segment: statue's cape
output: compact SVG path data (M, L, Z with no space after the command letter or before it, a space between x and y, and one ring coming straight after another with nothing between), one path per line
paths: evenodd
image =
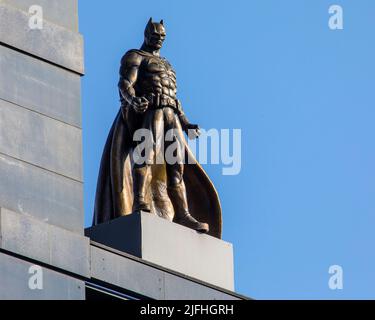
M133 197L133 182L131 166L130 153L132 146L132 121L124 119L121 109L114 122L105 145L100 168L97 187L94 214L93 225L100 224L132 213ZM210 235L218 238L222 237L222 215L219 197L213 184L190 150L185 139L186 151L189 160L189 164L185 164L184 181L185 183L190 213L199 221L208 223L210 226ZM160 208L160 203L153 203L152 207L159 206Z

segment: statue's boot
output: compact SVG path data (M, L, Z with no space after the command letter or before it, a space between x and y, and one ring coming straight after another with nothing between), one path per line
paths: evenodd
M151 212L151 208L149 204L146 199L146 193L149 186L150 176L149 178L150 171L148 165L143 167L138 167L133 169L133 187L134 193L133 212L138 212L142 211Z
M209 233L209 226L207 223L203 223L198 221L189 213L186 191L184 183L179 184L179 185L168 188L168 192L175 209L175 217L174 222L202 233Z

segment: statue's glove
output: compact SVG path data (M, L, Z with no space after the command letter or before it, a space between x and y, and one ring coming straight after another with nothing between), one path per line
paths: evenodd
M132 97L130 103L131 107L138 113L142 113L146 112L149 106L149 101L144 97Z
M200 127L199 126L195 124L191 124L186 117L185 114L181 113L179 116L182 128L186 133L191 140L196 139L201 135Z

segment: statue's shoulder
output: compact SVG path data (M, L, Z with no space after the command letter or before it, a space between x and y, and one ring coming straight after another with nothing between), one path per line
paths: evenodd
M148 52L137 49L132 49L128 51L127 51L123 57L122 56L121 63L123 65L138 65L146 58L150 56L150 55Z
M168 65L170 67L172 67L172 65L167 58L163 57L161 57L161 60L165 62L164 63Z

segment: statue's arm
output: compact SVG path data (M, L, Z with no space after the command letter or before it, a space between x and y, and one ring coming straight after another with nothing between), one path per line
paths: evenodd
M119 90L121 95L128 105L134 108L136 112L142 113L146 111L148 107L148 102L145 98L141 97L137 97L135 91L134 86L138 78L139 67L140 67L142 60L142 56L141 56L135 52L132 52L125 55L121 62L119 86Z
M200 135L201 134L199 126L195 124L191 124L186 115L182 107L182 105L180 101L179 100L177 101L178 105L178 115L182 128L191 139L198 138Z

